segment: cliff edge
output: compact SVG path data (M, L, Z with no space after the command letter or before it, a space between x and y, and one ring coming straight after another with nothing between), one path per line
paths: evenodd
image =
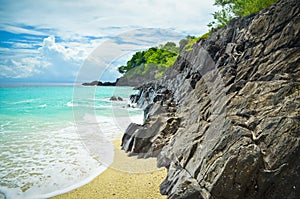
M199 41L191 51L181 53L174 65L161 80L146 84L139 87L139 94L130 97L132 101L138 103L145 111L145 125L130 124L122 139L122 148L131 155L136 155L143 158L152 157L157 157L159 167L167 167L168 175L161 185L161 193L166 195L170 198L201 198L205 199L224 198L232 199L237 198L300 198L300 154L299 150L300 128L300 2L296 0L281 0L276 4L255 15L233 20L227 27L213 31L208 39Z

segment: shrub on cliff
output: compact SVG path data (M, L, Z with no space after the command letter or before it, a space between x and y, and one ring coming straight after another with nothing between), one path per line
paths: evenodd
M256 13L263 9L268 7L274 3L278 1L279 0L215 0L215 4L214 5L223 7L222 8L222 9L213 13L214 21L209 23L208 26L218 28L223 26L227 24L232 18L237 17L241 17L246 16L250 14Z

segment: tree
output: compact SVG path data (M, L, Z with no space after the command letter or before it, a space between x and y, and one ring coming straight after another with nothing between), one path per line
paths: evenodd
M167 42L166 44L161 46L161 49L174 53L178 53L179 51L179 49L174 42Z
M143 75L151 71L152 70L156 70L156 69L160 70L158 72L162 73L162 71L166 71L167 68L173 65L176 60L178 55L179 49L174 42L167 42L167 43L158 47L152 47L145 51L136 52L132 57L127 63L125 66L120 66L117 70L122 74L126 74L130 70L134 71L130 73L140 73ZM143 70L133 70L131 69L136 69L138 67Z
M268 7L274 3L278 1L279 0L215 0L215 4L213 5L220 6L223 8L221 10L213 13L214 21L208 24L209 27L213 27L218 28L228 24L228 23L232 18L237 17L242 17L246 16L250 14L256 13L265 8Z

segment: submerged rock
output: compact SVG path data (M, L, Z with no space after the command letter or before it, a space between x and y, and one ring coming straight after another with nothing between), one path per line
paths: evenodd
M282 0L273 6L260 12L259 14L233 20L228 26L212 32L209 38L194 45L193 50L181 54L174 65L161 80L144 85L139 88L140 92L130 98L145 110L145 125L130 125L123 138L122 145L126 152L141 157L149 157L156 156L158 160L158 166L168 168L168 175L160 187L161 193L166 195L170 198L226 198L230 199L239 198L300 198L300 154L299 150L300 134L300 31L300 2L296 0Z

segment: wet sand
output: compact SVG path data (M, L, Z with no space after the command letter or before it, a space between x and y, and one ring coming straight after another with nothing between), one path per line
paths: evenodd
M166 169L160 169L156 168L156 158L146 159L138 159L135 157L128 157L126 153L120 149L120 140L116 140L114 143L115 147L115 151L114 160L113 164L106 170L89 183L81 187L64 194L54 197L56 199L64 199L97 198L101 199L118 198L124 198L131 199L141 198L145 199L146 198L153 199L166 198L166 196L162 196L159 191L159 186L165 178L166 174Z

